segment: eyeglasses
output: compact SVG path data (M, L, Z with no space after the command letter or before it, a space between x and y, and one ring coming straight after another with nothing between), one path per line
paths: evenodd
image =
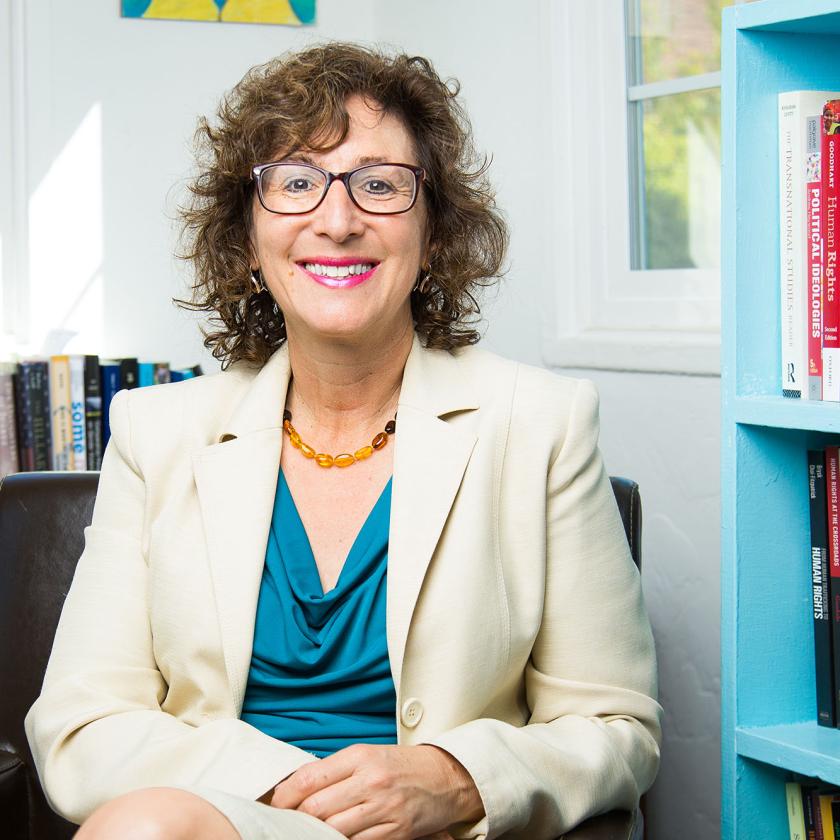
M290 162L272 162L252 167L252 177L256 182L260 202L267 211L279 214L301 214L311 212L321 204L334 180L340 180L344 185L352 202L360 209L368 213L381 215L404 213L411 209L416 202L419 183L425 179L425 171L420 167L398 163L379 163L362 166L348 172L334 173L309 164Z

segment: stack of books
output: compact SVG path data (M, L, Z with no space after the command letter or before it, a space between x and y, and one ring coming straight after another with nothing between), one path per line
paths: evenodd
M798 778L785 784L790 840L840 840L840 789L826 784L818 779Z
M781 267L781 390L785 397L840 402L840 289L837 260L840 237L838 206L840 199L840 91L795 91L779 94L780 251Z
M96 355L79 355L73 354L0 363L0 477L17 471L56 470L99 470L110 434L108 411L112 397L121 389L173 382L201 375L201 366L174 371L167 362L138 362L138 358L101 359Z

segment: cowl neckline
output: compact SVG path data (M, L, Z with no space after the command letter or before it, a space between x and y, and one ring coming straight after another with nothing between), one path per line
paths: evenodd
M289 573L288 580L296 602L303 610L310 628L321 627L330 614L372 572L371 565L378 563L378 553L371 550L381 536L383 520L386 524L390 518L390 510L392 477L387 482L352 543L334 587L325 594L309 539L290 489L281 468L279 475L271 528L277 545L283 545L282 556Z

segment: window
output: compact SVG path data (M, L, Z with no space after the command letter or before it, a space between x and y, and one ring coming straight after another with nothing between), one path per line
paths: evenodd
M555 111L555 160L559 161L555 194L566 197L554 220L565 256L563 276L557 278L555 315L545 337L545 361L557 366L712 374L719 373L720 123L720 12L731 0L570 0L549 5Z

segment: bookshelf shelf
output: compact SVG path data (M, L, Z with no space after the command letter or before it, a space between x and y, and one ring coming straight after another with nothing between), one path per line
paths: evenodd
M817 726L809 550L810 538L805 451L840 440L840 405L786 399L781 396L780 373L778 133L777 93L797 89L840 90L840 64L837 46L840 33L840 0L760 0L724 9L722 47L722 319L721 646L722 840L789 840L784 784L795 772L840 785L840 730Z
M831 433L840 433L840 404L832 403L803 401L770 396L772 397L736 397L733 413L734 423L788 429L810 430Z
M818 726L813 720L785 725L757 727L740 727L736 729L735 747L738 755L808 776L818 776L829 783L840 785L840 731Z

